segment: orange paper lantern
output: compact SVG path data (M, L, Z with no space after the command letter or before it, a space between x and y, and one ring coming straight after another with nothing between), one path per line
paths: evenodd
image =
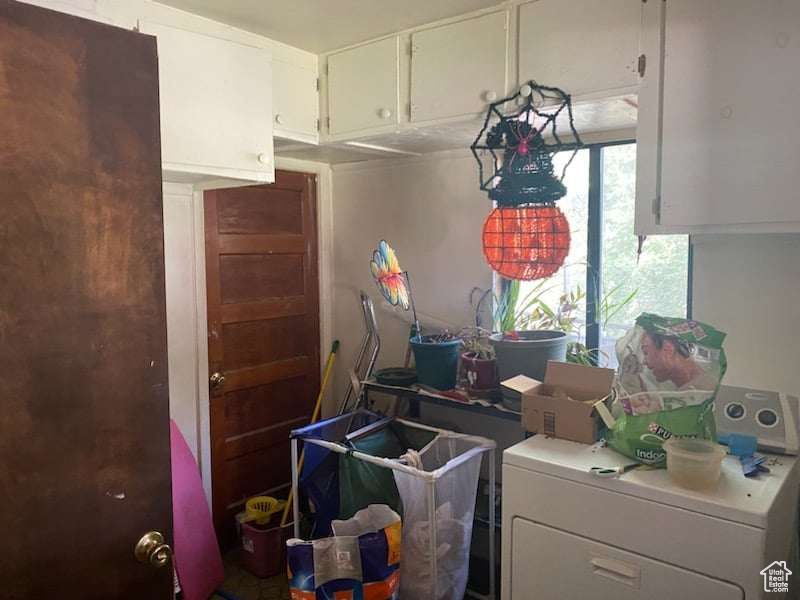
M570 246L570 232L567 220L559 208L553 205L536 205L532 206L508 207L495 208L486 220L483 230L483 250L487 261L494 270L507 278L519 280L533 280L548 277L557 271L563 264L569 252Z

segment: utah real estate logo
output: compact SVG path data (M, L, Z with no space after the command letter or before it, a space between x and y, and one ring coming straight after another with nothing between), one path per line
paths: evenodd
M786 566L786 561L775 561L759 572L764 577L764 588L765 592L788 592L789 583L788 579L792 572Z

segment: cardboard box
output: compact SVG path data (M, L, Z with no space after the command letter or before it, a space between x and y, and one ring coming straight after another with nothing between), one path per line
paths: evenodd
M503 386L522 394L522 425L530 432L590 444L598 440L601 421L612 418L605 403L610 398L614 379L614 370L587 366L563 362L549 361L546 368L544 383L522 375L501 382Z

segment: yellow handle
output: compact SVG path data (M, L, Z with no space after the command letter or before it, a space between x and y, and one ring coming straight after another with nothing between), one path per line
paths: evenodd
M339 345L339 341L335 340L332 345L330 353L326 362L320 389L310 423L314 423L318 420L321 409L321 405L330 375L334 361ZM288 496L280 524L280 527L284 527L287 522L290 509L295 491L293 486ZM297 468L299 474L302 470L304 462L304 449L300 457Z

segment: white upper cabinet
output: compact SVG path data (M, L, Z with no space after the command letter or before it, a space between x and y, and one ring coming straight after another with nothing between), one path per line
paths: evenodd
M318 143L318 129L319 107L317 84L317 71L297 66L283 61L272 60L273 86L274 132L275 137L313 143Z
M154 22L142 21L139 28L144 32L157 36L159 64L162 160L166 178L178 181L195 181L219 177L258 182L274 182L271 74L270 54L264 49Z
M328 106L329 132L332 137L378 129L391 129L398 123L399 95L399 41L396 36L332 54L327 57L328 73Z
M639 233L666 231L758 231L789 230L800 231L800 186L796 185L800 158L800 120L796 103L800 95L800 2L793 0L668 0L646 3L643 33L643 51L647 57L647 68L642 83L638 137L637 228Z
M412 122L430 121L467 116L473 117L485 112L487 103L503 97L507 90L507 66L508 14L506 10L442 26L415 32L411 36L411 65L410 118Z
M519 84L532 80L540 84L560 88L577 99L603 97L633 92L638 84L637 64L641 23L641 0L539 0L519 6Z

